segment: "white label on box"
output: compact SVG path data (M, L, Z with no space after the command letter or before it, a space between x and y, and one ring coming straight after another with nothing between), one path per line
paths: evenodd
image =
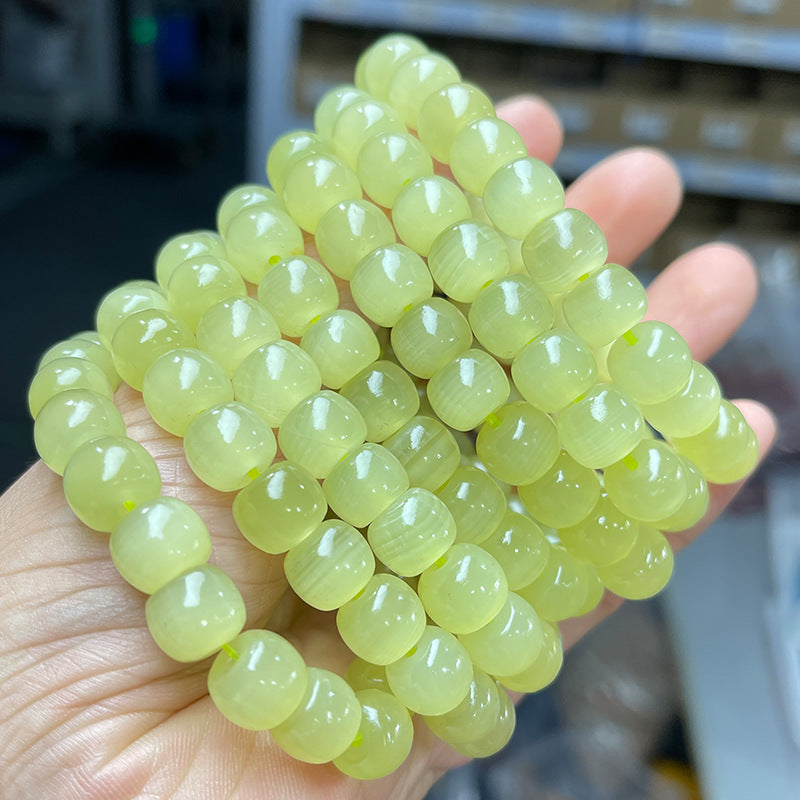
M565 102L555 101L553 105L562 123L565 133L570 134L580 134L584 133L592 127L593 115L591 109L584 104L577 102L563 101Z
M779 10L782 4L782 0L732 0L734 8L741 13L757 15L773 15Z
M753 127L753 121L748 119L734 118L726 114L708 113L702 118L700 129L700 138L703 143L712 148L723 150L740 150L744 148L749 140Z
M660 109L640 107L626 107L623 111L621 121L621 128L624 135L637 141L650 142L661 142L667 139L670 133L672 117L669 112Z

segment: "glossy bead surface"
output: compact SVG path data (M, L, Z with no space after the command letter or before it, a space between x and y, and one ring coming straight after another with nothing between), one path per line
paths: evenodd
M530 603L542 619L552 622L560 621L575 615L585 602L588 588L585 576L586 566L563 548L554 546L543 570L537 578L518 592L524 599Z
M550 546L541 529L534 520L520 513L510 510L505 513L501 521L488 538L481 542L481 546L498 561L505 573L510 591L514 591L532 582L543 570L549 555Z
M423 145L412 135L402 132L377 133L365 140L357 155L356 170L363 189L373 202L386 208L392 208L399 193L405 185L419 178L433 174L433 164L430 155Z
M622 598L636 600L645 599L656 594L665 587L672 573L674 559L672 549L664 536L654 528L641 524L635 543L627 556L611 565L597 569L600 578L608 589Z
M392 133L406 134L406 129L396 111L385 103L365 97L347 105L338 115L331 136L331 141L335 154L355 170L357 166L357 157L362 146L368 139L377 134Z
M487 473L473 466L467 464L458 467L444 485L436 491L437 496L443 501L453 515L457 528L457 541L478 544L490 536L502 519L506 510L506 502L501 488Z
M536 692L548 686L557 677L563 663L563 652L560 633L557 626L542 621L543 643L539 654L532 664L526 669L511 676L498 676L498 681L511 691L530 693Z
M417 38L403 34L391 34L377 40L363 55L356 69L356 84L381 101L388 102L391 82L400 64L413 57L427 52L426 46Z
M217 229L224 238L231 219L243 209L252 205L264 205L284 210L282 201L276 192L266 186L259 184L242 184L229 190L218 205L216 219Z
M686 530L699 522L705 515L709 505L710 497L708 486L701 472L691 459L680 456L686 478L687 495L682 505L673 514L654 523L653 527L666 532L674 532Z
M157 282L162 288L166 288L173 271L178 264L187 259L197 256L208 255L216 257L226 258L226 250L222 239L215 231L205 230L198 230L177 235L166 241L158 251L155 260L155 275Z
M78 358L93 362L103 370L113 390L117 388L120 382L120 377L115 367L111 353L105 347L90 340L75 337L57 343L49 348L40 359L36 368L38 372L44 366L54 360L62 358Z
M279 197L282 195L286 176L294 164L303 159L318 154L332 154L331 143L325 141L315 133L305 130L295 130L287 133L277 139L270 149L266 164L266 173L271 185Z
M61 392L71 389L83 389L112 400L113 390L104 371L96 364L86 359L74 358L63 358L50 361L38 370L30 385L27 396L30 415L35 419L47 401Z
M387 693L390 692L385 674L385 667L382 665L376 665L355 656L348 666L345 674L345 678L348 683L357 693L367 689L376 689Z
M366 93L350 84L340 84L329 89L322 97L317 104L314 111L314 127L318 135L324 140L330 140L336 120L340 112L348 105L364 98Z
M398 111L403 121L409 128L417 129L417 117L426 98L442 87L460 81L460 74L456 66L448 59L441 55L433 53L424 53L404 60L397 66L389 86L388 102Z
M98 305L95 315L95 324L102 343L106 348L110 348L114 333L119 325L126 317L135 312L147 309L157 309L166 310L169 306L165 293L157 283L150 281L137 280L124 283L105 294Z

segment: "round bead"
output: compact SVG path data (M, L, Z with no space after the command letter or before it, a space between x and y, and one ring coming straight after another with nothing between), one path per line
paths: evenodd
M533 581L543 570L549 555L550 546L536 522L523 514L508 510L505 514L500 523L486 540L481 542L481 546L498 561L506 575L509 589L515 591Z
M123 320L130 314L147 309L167 310L169 306L166 296L160 286L152 281L128 281L106 293L99 303L95 316L95 324L103 346L110 348L114 333Z
M646 599L660 592L666 585L672 573L674 559L672 549L664 536L654 528L641 525L635 543L627 556L611 565L598 569L599 577L608 589L622 598L634 600Z
M426 46L417 38L402 34L391 34L377 40L362 56L356 69L356 85L378 99L385 102L389 101L391 82L399 66L405 61L427 52Z
M137 589L147 594L152 594L182 573L206 563L211 554L212 546L209 534L203 521L191 507L174 497L162 496L148 501L134 508L124 516L111 535L109 542L111 557L117 569L125 580Z
M699 522L705 515L709 505L710 496L707 484L702 474L698 468L690 459L680 456L686 478L687 497L678 510L669 516L656 522L653 526L662 531L673 532L686 530Z
M47 364L54 360L62 358L77 358L91 361L101 368L106 375L112 390L116 390L120 382L120 377L116 369L111 353L105 347L87 339L82 339L76 338L61 341L50 347L40 359L37 366L37 372Z
M449 509L455 520L457 528L457 541L478 544L488 538L500 523L506 511L506 503L501 487L485 472L471 465L462 465L456 469L450 478L436 493Z
M331 154L330 142L324 142L321 137L311 131L297 130L285 134L276 140L269 152L266 164L266 172L270 183L278 196L282 195L286 176L293 165L303 159L318 154Z
M73 339L80 339L88 341L100 346L104 346L102 341L97 331L93 330L88 330L73 334ZM153 283L149 281L140 281L141 283L146 284Z
M385 667L381 665L376 665L356 657L349 664L345 674L345 678L347 682L357 693L367 689L375 689L390 693L385 674Z
M159 250L155 259L155 274L157 282L162 288L166 288L172 273L176 266L186 259L204 255L227 258L225 246L221 237L216 232L208 230L199 230L177 235L165 242Z
M247 630L228 643L230 649L219 652L208 674L208 688L212 700L221 713L237 725L248 730L267 730L284 722L298 707L303 697L308 681L308 671L302 658L294 646L278 634L265 630Z
M512 691L531 693L539 691L552 683L558 674L563 663L563 652L560 633L557 626L542 621L543 641L541 650L534 662L526 669L511 676L498 676L498 681L504 686Z
M390 133L406 134L406 129L395 110L384 103L368 98L364 98L348 105L338 115L332 132L331 141L336 155L355 170L357 166L357 156L365 141L377 134Z
M340 112L348 105L366 97L363 91L350 84L341 84L329 89L322 97L317 104L314 113L314 128L321 139L330 140L336 120Z
M492 728L482 736L473 738L465 742L459 742L451 745L454 749L469 758L481 758L493 755L507 745L514 731L516 723L515 706L506 692L498 686L498 694L500 706Z
M52 360L39 369L33 379L28 391L28 404L31 416L35 419L47 401L61 392L71 389L83 389L112 400L113 390L104 371L96 364L85 359L75 358L61 358Z
M216 218L217 229L222 236L226 235L228 226L232 218L245 208L252 205L263 205L284 210L282 202L278 195L271 188L258 184L242 184L231 189L223 198L218 206Z
M410 128L415 129L417 125L417 117L422 105L428 96L447 85L460 81L460 74L456 66L448 59L441 55L432 53L425 53L402 61L395 71L389 87L389 102L399 113L405 124Z
M575 613L576 618L589 613L597 608L604 597L605 591L605 587L599 577L596 568L586 563L587 596L583 606Z
M554 546L543 570L535 580L519 590L519 594L528 601L543 619L553 622L561 621L573 616L583 606L587 596L588 586L586 566L562 547Z

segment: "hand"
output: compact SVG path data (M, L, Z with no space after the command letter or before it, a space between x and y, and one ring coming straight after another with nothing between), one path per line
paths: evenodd
M223 719L206 693L207 662L186 666L171 661L152 643L144 619L145 596L124 583L109 560L107 535L92 532L79 523L65 503L60 479L39 461L0 498L0 774L7 799L105 800L131 798L216 798L274 800L281 798L418 798L447 769L463 760L418 725L413 753L397 773L377 782L360 783L344 776L331 766L308 766L292 760L273 744L268 733L248 733ZM157 460L163 479L163 492L184 498L205 520L214 540L213 561L231 576L243 594L248 610L247 627L268 627L282 633L299 647L309 664L342 672L348 660L330 615L297 607L287 594L281 559L255 550L239 533L231 517L231 497L204 487L186 465L179 440L158 428L150 419L138 393L124 386L116 395L131 437L143 443ZM650 317L668 322L684 336L696 360L705 360L723 345L743 320L755 299L756 282L753 264L743 252L729 245L712 244L692 251L670 265L649 288ZM577 180L567 192L567 205L583 210L598 222L609 242L609 261L629 264L663 232L679 206L682 191L676 169L663 154L638 148L610 157ZM542 101L526 98L507 102L498 113L519 129L532 155L551 162L561 146L561 128L552 111ZM728 504L740 485L712 487L711 507L704 521L688 532L668 537L677 550L691 542ZM737 403L757 433L762 457L775 435L775 421L765 408L751 400ZM571 644L620 604L608 594L594 613L562 625L565 646Z

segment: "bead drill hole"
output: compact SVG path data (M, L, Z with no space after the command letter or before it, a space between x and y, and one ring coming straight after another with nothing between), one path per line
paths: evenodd
M638 341L638 339L631 330L625 332L622 336L623 338L630 346L634 346Z
M128 500L123 503L123 507L128 511L132 511L136 506L134 502L129 500Z
M281 261L281 256L276 254L269 257L268 262L270 265L274 265Z
M356 735L351 744L350 747L355 748L361 747L363 744L363 734L359 731Z
M235 661L239 659L239 653L227 643L226 643L221 646L222 651L226 653L229 657Z
M405 658L409 658L413 656L417 651L417 648L418 647L414 646L405 654Z
M629 469L634 472L638 468L639 464L633 456L629 454L622 459L622 463Z

